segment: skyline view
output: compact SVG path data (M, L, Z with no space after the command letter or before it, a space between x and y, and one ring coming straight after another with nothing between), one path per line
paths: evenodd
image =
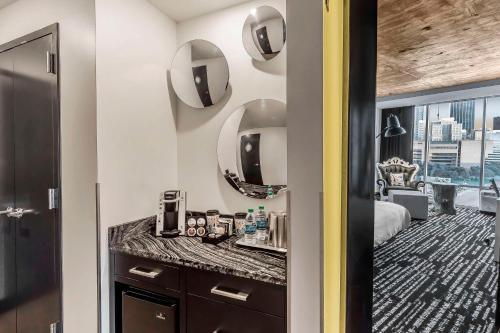
M428 105L428 111L426 106L416 106L414 110L413 139L413 161L421 166L418 176L419 179L423 179L426 159L425 149L427 145L427 181L437 180L456 183L460 185L479 186L480 182L482 146L482 138L485 134L484 157L484 186L488 186L489 179L494 178L500 183L500 97L487 99L486 110L486 117L483 130L484 99L476 99ZM428 131L427 144L425 140Z

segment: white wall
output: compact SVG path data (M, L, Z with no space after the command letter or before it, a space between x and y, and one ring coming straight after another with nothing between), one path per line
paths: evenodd
M322 1L287 0L287 43L288 53L287 88L288 116L287 120L288 132L288 187L290 192L289 201L290 209L289 216L288 241L289 249L287 257L288 279L288 332L294 333L311 332L322 332L323 309L322 305L323 293L323 173L323 71L323 14L324 6Z
M63 317L65 332L78 333L97 332L97 286L95 192L95 185L97 177L96 144L95 70L95 13L93 0L20 0L0 10L0 44L10 41L56 22L60 22L60 68L61 102L62 214L63 298Z
M193 109L180 102L178 106L177 130L178 136L178 175L179 186L188 192L188 209L199 210L218 209L222 212L232 213L263 204L269 210L285 209L285 197L281 196L275 199L263 200L250 199L241 195L228 184L219 170L217 154L216 155L219 133L227 117L242 105L256 99L274 99L286 102L286 50L282 51L277 57L264 64L254 62L245 50L242 41L242 33L243 25L252 8L264 5L274 6L285 16L285 0L270 0L268 1L254 1L179 23L177 27L177 41L179 46L192 39L206 39L219 47L226 57L230 68L230 85L229 92L222 102L203 110Z
M99 181L101 185L101 243L102 253L101 257L103 297L103 332L108 332L108 275L107 230L110 226L156 214L157 201L160 191L177 188L177 144L174 114L170 102L167 80L167 72L176 50L175 23L145 0L96 0L97 40L97 67L98 159Z

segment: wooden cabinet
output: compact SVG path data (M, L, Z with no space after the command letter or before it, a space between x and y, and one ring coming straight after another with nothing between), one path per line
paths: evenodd
M110 309L112 333L122 333L121 326L122 293L130 288L140 289L169 297L176 300L178 304L179 333L282 333L286 332L286 287L235 276L186 267L166 264L153 260L117 253L110 253L111 305Z
M187 307L188 311L187 320L187 333L210 333L214 332L221 333L286 333L285 322L283 318L260 312L250 310L234 305L212 300L189 294L187 297Z
M283 286L279 286L239 277L217 273L192 269L187 276L187 293L213 300L223 302L266 313L281 317L286 317L286 288Z
M173 266L168 266L152 260L132 256L120 255L115 256L115 274L127 278L133 279L165 288L175 290L180 290L180 268Z

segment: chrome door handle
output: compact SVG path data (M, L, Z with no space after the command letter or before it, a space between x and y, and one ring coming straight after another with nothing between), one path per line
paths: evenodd
M238 291L228 291L220 289L216 286L211 289L212 294L228 298L244 302L246 302L248 298L250 295L247 293L242 292Z
M31 209L26 209L18 208L6 214L8 215L6 216L19 219L23 217L25 215L23 214L28 214L35 213L35 210Z
M6 210L0 211L0 215L8 215L9 217L9 213L10 214L15 210L11 207L8 207Z

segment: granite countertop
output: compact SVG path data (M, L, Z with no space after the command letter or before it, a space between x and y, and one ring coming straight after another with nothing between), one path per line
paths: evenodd
M152 259L163 262L227 274L280 285L286 285L286 255L282 254L241 247L234 244L237 238L233 237L216 245L202 243L199 237L186 237L182 236L170 239L155 237L153 233L156 220L155 216L144 219L108 228L109 245L110 251Z

